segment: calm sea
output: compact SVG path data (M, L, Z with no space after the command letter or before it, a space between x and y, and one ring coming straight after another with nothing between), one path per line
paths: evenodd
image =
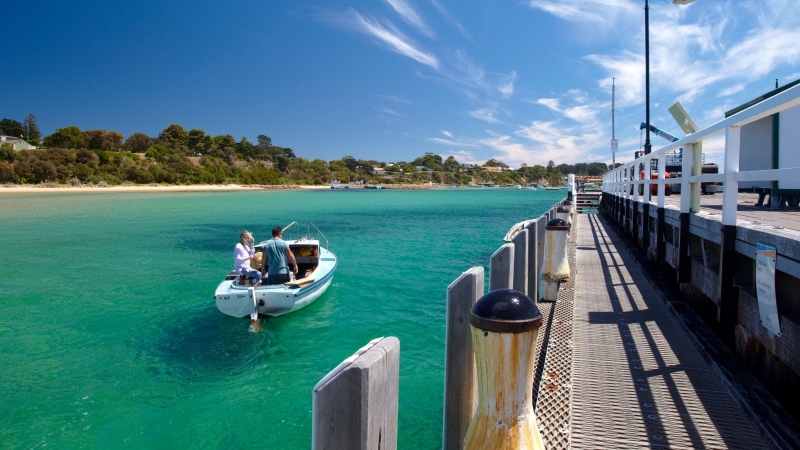
M440 448L441 440L446 286L469 267L486 264L512 223L538 216L565 195L561 192L502 189L445 189L428 191L336 191L201 193L119 193L0 195L0 296L4 313L0 314L0 432L3 448L60 447L210 447L310 448L311 392L317 380L374 337L397 336L401 342L399 448ZM340 264L328 293L303 311L263 321L261 333L249 332L249 321L221 315L212 298L216 285L231 268L233 249L242 228L252 230L257 240L268 239L272 226L312 220L327 236Z

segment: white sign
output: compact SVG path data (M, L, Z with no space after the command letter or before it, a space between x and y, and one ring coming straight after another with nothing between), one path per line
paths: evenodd
M775 285L775 268L777 252L775 247L760 243L757 243L756 252L756 286L759 310L762 325L769 331L776 336L780 336L780 327L777 307Z
M611 142L611 149L612 153L616 153L618 149L618 140L614 139L612 139Z

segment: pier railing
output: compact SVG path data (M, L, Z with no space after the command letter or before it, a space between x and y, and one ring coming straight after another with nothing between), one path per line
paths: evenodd
M639 202L639 186L643 186L642 193L642 203L649 204L651 200L651 185L657 185L657 208L664 208L665 186L669 184L681 184L680 209L681 213L698 212L700 208L700 184L708 182L723 182L722 225L736 225L737 216L737 195L739 182L754 181L774 181L783 182L800 180L800 167L763 170L741 171L739 167L741 138L741 127L748 124L796 106L800 104L800 84L780 93L708 127L663 147L651 153L619 167L605 174L603 178L603 193L631 201ZM698 147L703 141L723 133L725 134L724 173L701 175L702 157ZM683 147L682 174L679 183L665 177L665 158L669 152L675 151ZM651 179L651 163L654 159L658 161L658 179ZM640 167L644 167L645 176L640 179Z

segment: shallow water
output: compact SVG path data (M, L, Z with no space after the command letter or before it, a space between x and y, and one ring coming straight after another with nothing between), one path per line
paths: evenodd
M0 317L0 428L4 447L108 447L123 444L139 447L219 447L310 448L311 391L317 380L374 337L397 336L401 342L399 448L440 448L441 440L446 286L469 267L485 264L512 224L539 215L564 196L564 192L499 189L445 189L428 191L305 191L277 192L25 194L0 196L0 296L5 311ZM290 315L262 320L260 333L249 332L249 320L222 316L213 302L213 289L231 268L233 248L243 227L253 231L257 241L267 239L272 226L311 220L325 233L340 263L329 291L311 306Z

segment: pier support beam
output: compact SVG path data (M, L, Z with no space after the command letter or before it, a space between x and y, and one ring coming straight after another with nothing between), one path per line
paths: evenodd
M692 262L689 253L689 244L690 234L689 230L690 224L690 213L681 212L679 217L680 221L679 240L679 259L678 282L683 283L691 281L691 266Z
M639 223L639 202L635 200L631 202L633 211L632 218L631 230L634 243L638 249L640 244L639 233L640 228Z
M650 231L649 227L650 217L650 203L646 200L642 205L642 245L647 255L650 247Z
M445 380L444 403L443 438L442 448L446 450L463 450L463 442L477 405L477 391L476 370L471 337L470 322L471 310L484 291L484 267L474 267L461 275L447 289L446 333L445 346Z
M510 289L513 285L514 259L514 245L509 243L502 246L490 257L490 265L489 291L500 289Z
M736 225L723 225L721 229L721 249L719 272L718 309L717 320L721 324L724 331L723 340L728 344L733 343L735 327L738 321L738 307L739 289L734 285L735 259Z
M656 260L659 264L665 261L666 251L665 215L665 209L662 207L657 207L657 219L656 242Z

